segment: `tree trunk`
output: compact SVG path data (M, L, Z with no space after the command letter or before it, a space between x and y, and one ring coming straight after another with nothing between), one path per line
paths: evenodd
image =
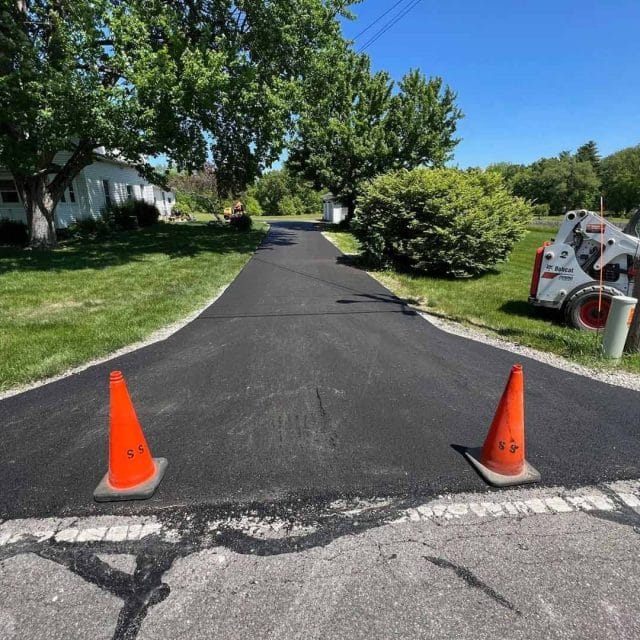
M14 173L14 179L21 196L26 215L29 232L29 247L36 249L53 249L57 244L54 213L57 205L65 190L84 167L91 163L93 158L92 149L98 144L82 138L77 144L71 156L62 167L53 163L55 153L46 154L39 160L37 173L24 175Z
M355 200L348 199L346 203L347 205L347 215L345 221L349 225L354 218L356 205L355 204Z
M626 341L624 351L627 353L635 353L640 352L640 259L636 257L633 264L633 268L635 273L634 278L634 284L632 296L639 301L636 306L634 315Z
M16 176L15 180L21 193L23 203L25 210L29 232L29 247L35 249L53 249L57 244L57 239L54 218L54 213L57 202L52 196L47 186L45 175L37 175L33 176Z

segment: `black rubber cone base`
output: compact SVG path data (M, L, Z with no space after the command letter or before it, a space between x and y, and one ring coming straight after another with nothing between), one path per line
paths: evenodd
M128 489L117 489L111 486L108 481L108 471L104 476L95 490L93 494L94 500L98 502L117 501L147 499L151 497L164 476L168 463L167 458L153 458L156 470L154 475L150 479L145 482Z
M500 487L517 485L538 482L541 478L540 473L525 460L523 470L520 474L513 476L500 474L488 468L480 462L481 448L467 448L462 451L463 454L475 469L485 482L493 486Z

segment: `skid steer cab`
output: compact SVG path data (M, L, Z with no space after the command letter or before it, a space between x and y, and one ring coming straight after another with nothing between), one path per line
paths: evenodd
M534 305L557 309L563 313L568 324L582 330L600 331L605 326L612 298L621 295L631 295L635 274L633 270L634 259L640 254L640 209L637 209L623 231L596 213L584 210L571 211L566 214L554 241L545 243L537 249L531 283L529 301Z

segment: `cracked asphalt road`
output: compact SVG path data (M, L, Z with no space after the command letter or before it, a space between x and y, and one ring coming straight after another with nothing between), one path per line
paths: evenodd
M181 523L177 541L152 536L135 542L96 540L0 542L0 637L7 638L447 638L639 638L639 508L502 517L466 522L442 519L393 523L388 512L331 522L308 534L289 532L286 542L261 542L251 530L210 529L225 509L274 514L286 522L301 504L312 513L337 499L383 496L409 507L433 496L471 491L499 503L505 493L488 489L451 445L478 445L482 441L514 359L513 354L440 332L363 272L350 267L310 223L275 224L265 243L221 298L192 323L168 339L54 383L0 401L3 444L0 471L0 517L6 519L59 516L147 515ZM572 487L640 477L640 443L636 393L579 377L520 357L525 370L528 458L542 473L543 485ZM123 370L153 454L169 458L169 469L154 498L143 503L94 504L91 493L106 469L107 380L110 369Z
M639 550L640 514L637 509L540 514L533 516L388 522L394 508L376 506L357 515L333 517L313 531L293 533L269 541L247 530L209 529L211 513L179 509L165 515L168 525L177 527L174 536L151 536L135 542L92 541L74 544L28 541L0 550L0 637L10 640L21 638L205 639L360 638L456 638L474 640L528 638L633 640L640 636L640 557ZM525 489L509 498L526 500L532 492Z

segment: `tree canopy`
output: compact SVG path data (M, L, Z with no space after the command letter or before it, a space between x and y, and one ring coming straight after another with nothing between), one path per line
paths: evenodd
M640 145L626 148L602 158L595 141L589 141L577 149L576 153L562 152L556 157L540 159L529 165L516 164L505 162L490 165L487 169L500 172L514 194L528 199L539 207L546 207L549 213L558 214L571 209L579 208L598 209L600 194L604 197L606 209L619 213L627 213L640 205Z
M607 207L613 210L627 212L640 206L640 145L623 149L603 159L600 164L603 189L607 203Z
M352 216L356 199L365 181L387 171L400 168L411 168L421 165L438 167L445 163L458 141L454 136L457 122L462 115L455 103L456 95L440 78L426 79L419 70L411 71L396 85L385 71L371 72L368 57L354 52L346 46L325 51L317 57L304 84L296 133L291 142L287 166L292 171L314 182L316 186L328 189L345 203Z
M585 161L590 163L597 172L599 171L600 161L600 154L596 142L592 140L590 140L579 147L576 152L575 157L576 161Z
M500 163L488 166L489 170L501 173L507 184L515 195L522 197L537 205L547 207L548 213L559 214L571 209L584 208L592 209L596 207L600 190L600 180L593 163L577 154L562 152L557 157L543 158L529 165L519 165L507 163Z
M12 172L25 206L33 246L55 245L53 210L72 178L93 159L93 150L101 145L148 171L143 157L164 153L181 168L198 168L210 155L220 187L238 192L279 155L291 125L298 84L319 51L342 42L336 16L344 11L345 2L338 0L272 0L268 3L200 0L96 0L90 3L65 0L16 0L0 9L0 164ZM70 157L57 165L60 151L71 151Z

